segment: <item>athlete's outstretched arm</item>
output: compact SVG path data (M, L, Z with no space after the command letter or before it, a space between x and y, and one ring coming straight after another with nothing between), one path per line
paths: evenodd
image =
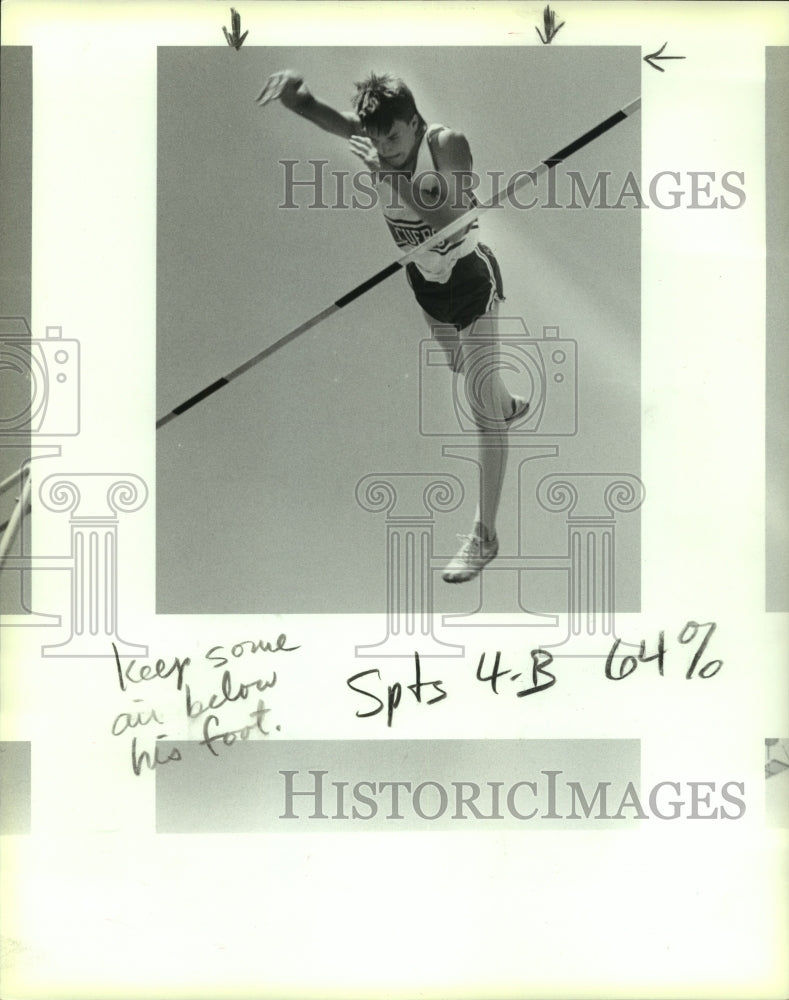
M340 112L316 98L309 90L301 74L293 70L283 70L270 75L255 102L261 107L277 99L286 107L326 131L347 139L360 131L360 123L358 117L350 112Z

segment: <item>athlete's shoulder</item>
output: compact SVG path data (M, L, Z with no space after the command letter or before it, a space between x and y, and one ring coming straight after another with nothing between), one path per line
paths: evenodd
M458 130L441 125L429 126L428 133L430 144L439 165L453 168L457 168L470 165L471 153L468 141L464 133Z
M442 124L431 124L426 129L427 135L432 145L438 148L445 149L450 149L468 144L467 138L463 132L452 128Z

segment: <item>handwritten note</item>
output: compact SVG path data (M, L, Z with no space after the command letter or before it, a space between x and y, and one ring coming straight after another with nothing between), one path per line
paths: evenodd
M665 631L661 630L651 644L644 637L632 644L615 637L606 654L602 651L603 675L608 681L622 681L634 674L640 665L654 663L657 677L665 677L666 666L681 665L686 680L697 678L707 680L717 675L723 666L722 658L702 662L717 626L714 622L700 623L690 619L676 635L676 646L666 643ZM373 668L356 673L346 680L346 685L356 694L368 699L355 713L356 718L367 719L384 713L387 727L391 726L407 691L419 705L431 706L448 698L449 693L443 680L433 675L430 680L425 680L419 652L414 652L414 682L404 686L400 680L385 683L379 669ZM555 655L546 649L536 648L528 651L528 666L520 669L503 668L501 651L495 651L492 664L488 664L485 651L480 655L476 669L476 680L487 685L494 695L500 695L508 688L503 679L517 686L511 689L519 699L547 691L557 683Z
M239 740L270 736L272 728L280 730L269 718L271 710L261 695L272 690L277 684L277 670L256 673L241 680L234 676L234 669L247 669L251 660L263 654L293 653L300 645L288 644L287 636L282 632L274 642L263 640L243 640L228 647L215 645L206 650L202 657L176 656L169 661L160 657L153 663L129 659L124 665L114 643L113 648L117 679L121 692L134 695L138 691L144 697L133 697L126 709L117 713L110 728L113 736L120 737L131 734L131 766L135 775L183 759L177 746L161 747L160 742L174 738L160 728L168 724L168 716L164 709L154 704L163 684L168 684L178 695L178 718L188 723L199 721L201 737L200 743L211 755L218 756L222 747L230 747ZM227 721L227 715L233 715L233 725ZM169 722L175 721L170 713Z

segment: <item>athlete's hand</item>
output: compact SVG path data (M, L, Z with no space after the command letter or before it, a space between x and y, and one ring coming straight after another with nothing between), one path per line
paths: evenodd
M370 139L364 136L354 135L349 139L351 151L374 173L379 171L386 167L386 161L382 159L379 155Z
M310 95L302 76L294 70L287 70L274 73L269 77L260 93L255 100L258 106L262 107L274 100L280 100L285 107L292 109L305 101Z

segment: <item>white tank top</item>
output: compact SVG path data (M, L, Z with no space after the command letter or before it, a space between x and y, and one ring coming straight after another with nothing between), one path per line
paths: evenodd
M453 267L457 260L473 251L478 242L479 221L475 218L467 230L454 234L417 258L413 262L427 280L442 284L448 281ZM410 250L434 235L435 230L407 206L393 204L396 200L391 186L384 181L376 185L379 201L383 209L385 220L396 243L402 250ZM434 124L427 127L420 144L413 176L426 172L433 172L437 170L429 141L446 126Z

